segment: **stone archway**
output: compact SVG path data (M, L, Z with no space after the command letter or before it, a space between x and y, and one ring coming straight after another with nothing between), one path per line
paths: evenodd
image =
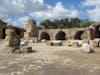
M96 26L95 29L95 38L100 38L100 26Z
M2 31L2 39L5 39L6 35L6 29L5 27Z
M15 29L16 35L22 36L21 35L21 33L20 29Z
M83 31L79 31L75 33L74 38L76 40L82 40L81 35L85 32Z
M40 40L46 39L44 40L50 40L50 35L46 32L42 32L40 35Z
M24 36L24 32L26 31L19 28L15 28L14 31L15 29L16 35L17 35L21 38L25 37Z
M55 40L66 40L66 33L62 31L61 31L57 33L55 37Z

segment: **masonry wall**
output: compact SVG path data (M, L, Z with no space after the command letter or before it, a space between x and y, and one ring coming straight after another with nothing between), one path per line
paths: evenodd
M76 39L74 37L77 32L83 31L83 32L79 37L83 38L81 39L86 39L90 38L90 37L89 29L87 28L71 28L69 29L47 29L39 30L39 35L38 39L40 40L41 36L41 33L45 32L50 36L50 40L55 40L56 39L56 35L61 32L64 32L66 34L65 39L65 40L72 39Z

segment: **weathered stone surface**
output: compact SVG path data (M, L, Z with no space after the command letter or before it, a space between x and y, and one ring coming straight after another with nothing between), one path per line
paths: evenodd
M87 28L72 28L68 29L45 29L39 30L39 38L38 36L39 40L43 40L40 38L46 38L47 39L50 38L50 40L67 40L74 39L79 40L84 39L88 39L88 35L91 35L87 32L89 32L89 29ZM44 35L44 36L43 37L43 35ZM46 36L47 35L49 36ZM47 37L48 37L49 38L47 38Z
M27 40L25 40L21 39L21 41L20 45L23 46L27 46L28 44Z
M100 31L99 29L100 27L100 23L94 23L91 25L89 26L91 27L80 28L76 28L62 29L50 29L40 28L36 26L36 22L33 20L28 20L26 27L23 29L22 29L15 27L11 27L14 29L17 31L18 31L17 34L19 33L19 34L22 38L24 33L24 38L28 39L28 38L32 37L30 38L38 38L38 40L41 40L45 38L48 40L66 40L73 39L77 40L90 39L91 40L92 38L92 40L96 38L100 38L100 33L99 35ZM0 28L0 38L2 38L4 34L2 33L4 33L3 29L5 29L9 28L9 26L3 27L2 24L7 24L2 22L4 21L0 21L0 25L1 23ZM9 34L9 31L5 32L8 34ZM46 34L42 35L43 32L47 34L45 35ZM64 34L66 35L63 35Z
M62 46L63 42L60 40L56 40L58 41L55 40L53 41L51 41L51 45L54 46Z
M70 40L70 46L78 47L82 46L83 42L83 40Z
M82 50L87 53L93 52L93 50L94 52L93 47L90 47L92 46L87 43L83 43L82 46Z
M20 40L19 35L18 37L13 29L7 29L6 32L5 45L13 47L11 46L19 46L20 44Z
M98 38L93 40L93 45L96 47L100 47L100 39Z
M25 28L26 32L24 34L24 38L28 39L32 37L37 37L38 36L38 32L36 24L37 23L33 20L28 20L27 24Z
M47 40L43 39L40 41L43 43L47 42Z
M25 46L21 46L20 48L20 52L23 53L31 53L36 51L31 49L33 48L31 47Z

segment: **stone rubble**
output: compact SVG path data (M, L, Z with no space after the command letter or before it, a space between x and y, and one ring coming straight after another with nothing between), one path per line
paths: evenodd
M89 44L87 43L83 43L82 46L82 50L87 53L93 52L94 51L93 47Z

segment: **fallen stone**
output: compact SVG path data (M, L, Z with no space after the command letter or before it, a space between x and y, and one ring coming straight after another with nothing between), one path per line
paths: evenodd
M34 50L32 50L32 47L29 47L24 46L20 47L21 54L22 53L28 53L37 52Z
M46 39L42 39L41 42L44 43L46 42Z
M63 42L60 40L53 40L55 41L51 41L51 45L54 46L61 46Z
M71 41L71 44L69 45L76 47L78 47L78 42L75 40Z
M89 53L94 52L93 48L87 43L83 43L82 46L83 53L84 52Z
M23 46L27 46L28 44L26 40L22 41L21 41L20 45Z
M100 47L100 39L98 38L97 38L93 40L93 45L96 47Z

